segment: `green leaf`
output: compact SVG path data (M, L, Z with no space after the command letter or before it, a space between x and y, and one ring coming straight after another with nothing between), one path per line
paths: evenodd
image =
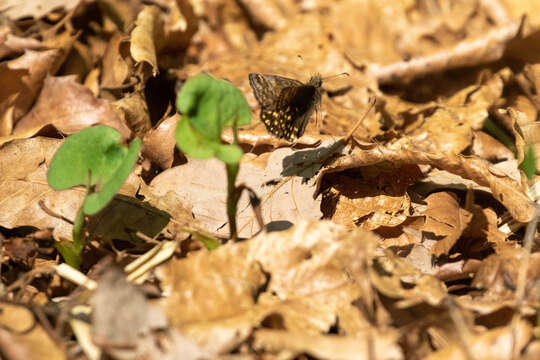
M128 177L133 169L138 156L141 145L141 139L135 139L131 144L128 152L124 158L121 164L108 182L104 184L101 190L86 197L83 206L83 210L85 214L93 215L103 209L114 196Z
M483 130L498 140L515 154L517 152L514 140L505 130L500 127L495 123L494 123L489 117L485 119L483 126Z
M195 158L204 159L216 156L226 162L239 161L241 157L240 148L235 149L223 148L221 141L221 132L226 127L250 124L251 118L251 112L248 104L241 92L229 82L217 79L205 74L200 74L188 80L179 93L176 102L177 110L182 113L182 118L179 122L176 129L176 137L179 148L188 155Z
M100 125L84 129L68 137L55 154L51 162L47 176L48 184L58 191L79 185L84 185L95 193L86 197L83 210L87 214L92 214L102 209L111 199L129 175L137 158L141 143L139 139L134 141L129 149L118 142L121 140L121 134L114 129L107 126ZM93 185L97 189L92 189Z
M206 159L214 157L216 152L216 143L208 140L191 126L188 115L183 115L177 125L175 132L177 143L181 150L186 154L194 158L201 159Z
M80 185L85 185L90 186L109 181L125 156L127 152L127 148L119 144L122 135L117 131L107 126L100 125L84 129L68 137L54 155L49 168L47 179L50 186L57 190L61 190Z
M519 167L520 167L520 169L524 171L526 175L529 180L535 175L536 171L536 163L533 146L528 145L526 153L523 160Z
M242 149L238 146L234 144L229 145L221 144L217 149L216 153L216 157L227 164L232 164L239 163L243 154Z
M222 130L226 127L231 126L236 122L236 125L246 125L250 123L251 119L251 112L249 106L242 93L233 85L227 81L213 78L212 76L205 74L200 74L190 79L186 82L177 96L176 105L178 111L185 115L189 115L192 126L205 137L211 139L220 140Z

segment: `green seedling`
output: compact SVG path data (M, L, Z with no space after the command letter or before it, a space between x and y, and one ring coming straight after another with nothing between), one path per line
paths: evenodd
M488 118L484 121L483 128L486 132L490 134L511 150L515 154L519 153L517 147L516 149L515 141L512 136L511 136L504 130ZM519 168L523 171L529 180L535 175L537 170L536 163L533 146L530 144L526 144L524 150L524 157L523 161L519 164Z
M56 247L68 264L76 268L80 265L82 251L86 242L85 231L88 216L95 214L104 208L113 198L131 172L137 159L141 144L141 139L135 139L128 148L120 143L121 134L111 127L99 125L82 130L68 137L52 158L47 177L48 184L55 190L62 190L81 185L86 187L86 193L83 203L76 216L73 226L73 243L59 242Z
M242 190L235 185L239 169L239 163L243 153L238 145L237 134L237 126L250 124L251 114L250 108L242 93L228 81L216 79L206 74L202 74L189 79L183 86L176 99L176 109L183 115L177 125L175 133L178 147L188 156L199 159L205 159L216 157L225 163L228 183L227 212L232 240L237 238L236 217L237 204ZM227 127L232 127L234 136L233 144L223 144L221 137L222 130Z

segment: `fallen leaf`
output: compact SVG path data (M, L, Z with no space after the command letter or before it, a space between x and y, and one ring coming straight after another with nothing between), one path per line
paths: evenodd
M454 194L446 192L437 192L427 197L426 201L428 205L425 213L426 217L426 221L421 231L433 233L436 237L440 237L431 250L433 254L438 257L442 255L448 255L450 251L462 234L465 229L469 224L473 217L471 213L461 208Z
M521 222L529 222L533 215L534 209L531 201L521 188L521 185L508 177L495 174L490 170L490 164L484 160L471 156L467 157L459 155L437 155L416 150L410 146L400 146L396 148L392 146L380 147L369 150L363 150L356 148L352 151L351 155L342 157L320 172L316 188L320 187L322 177L329 173L342 171L353 168L372 165L384 161L391 161L394 165L401 164L421 164L430 165L435 167L474 181L480 186L489 186L494 197L503 204L515 219Z
M337 359L357 359L370 356L371 354L379 359L394 359L396 360L404 358L401 350L396 344L397 334L393 332L377 333L366 332L363 336L359 334L355 336L346 337L333 335L322 335L316 336L299 333L292 334L288 332L273 330L257 330L254 335L254 348L258 350L276 354L286 354L292 357L302 354L308 354L316 358L328 359L332 358Z
M161 39L163 35L163 24L159 16L159 8L152 6L147 6L137 15L136 25L131 34L131 38L130 51L133 58L137 63L145 62L151 66L153 76L156 76L158 72L157 55Z
M97 124L101 124L110 126L118 130L126 139L130 134L130 130L122 123L112 107L106 100L98 99L93 96L89 89L84 86L77 83L72 76L64 77L46 77L40 96L30 112L18 122L15 128L15 133L23 132L31 128L48 124L52 124L62 132L66 134L71 134L89 126Z
M291 149L278 149L271 154L259 157L247 156L241 163L237 183L249 186L264 201L261 205L262 215L265 222L286 222L292 225L301 219L318 219L323 215L320 211L320 200L313 199L313 187L309 181L306 185L301 177L294 177L275 190L275 188L283 179L281 175L284 159L294 153ZM226 201L227 177L223 163L216 159L202 160L190 159L187 164L174 167L163 172L153 179L148 190L156 198L167 196L168 192L172 191L192 208L195 219L199 220L206 231L227 236L229 232L227 224ZM260 230L256 223L252 209L249 204L248 195L244 194L238 203L237 222L240 236L249 237ZM143 190L142 195L148 194ZM264 200L267 195L269 200Z
M225 245L209 253L198 253L186 259L174 260L158 269L161 279L170 296L162 300L169 320L178 329L212 353L219 353L234 348L248 336L252 330L272 314L279 314L286 329L295 333L317 334L328 330L336 320L336 312L342 301L351 302L359 297L368 303L373 297L372 290L366 279L365 268L375 251L375 236L365 231L357 230L348 235L343 227L326 222L301 222L286 232L274 232L260 235L245 242Z

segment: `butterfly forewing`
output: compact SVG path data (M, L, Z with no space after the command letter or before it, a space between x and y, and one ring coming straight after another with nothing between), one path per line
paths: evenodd
M299 86L304 85L299 81L279 76L258 74L251 73L249 76L249 80L255 96L262 108L273 108L276 104L276 102L279 97L282 90L287 87Z
M273 75L249 74L249 80L255 96L261 107L261 113L260 117L269 132L279 138L283 138L289 141L293 141L297 138L303 135L311 114L313 110L320 100L320 82L313 84L311 80L308 85L296 80Z

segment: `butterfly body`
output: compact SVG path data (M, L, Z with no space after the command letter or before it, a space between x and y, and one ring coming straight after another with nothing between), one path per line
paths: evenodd
M297 80L274 75L267 75L250 73L249 80L255 96L261 107L260 119L264 123L266 128L270 133L279 138L283 138L289 141L293 141L302 136L312 113L320 103L321 99L321 91L322 79L320 75L312 76L307 83L303 83Z

